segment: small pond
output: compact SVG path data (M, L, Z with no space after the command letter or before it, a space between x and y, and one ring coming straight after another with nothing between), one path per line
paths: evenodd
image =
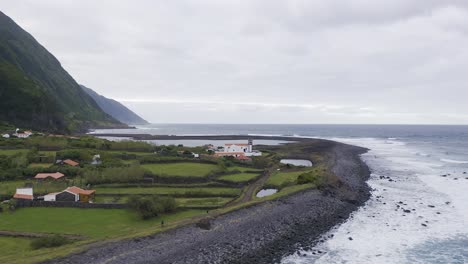
M263 189L257 193L256 197L260 198L264 197L269 196L276 193L279 190L275 189Z
M313 164L312 163L310 160L296 159L282 159L280 162L284 164L288 164L296 166L299 166L312 167Z

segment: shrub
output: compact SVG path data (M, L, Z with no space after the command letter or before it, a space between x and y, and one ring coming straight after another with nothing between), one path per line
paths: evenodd
M176 210L176 203L174 198L170 197L148 196L130 196L127 203L130 209L138 213L142 219L149 219L157 216L162 213L167 213L172 212Z
M65 237L57 235L54 235L54 236L38 238L33 240L30 245L34 249L46 248L57 247L67 244L68 244L72 242L71 240Z
M320 177L317 173L316 171L309 171L311 172L304 173L298 176L297 181L298 184L302 184L311 183L315 184L317 186L321 185L323 181L323 177Z

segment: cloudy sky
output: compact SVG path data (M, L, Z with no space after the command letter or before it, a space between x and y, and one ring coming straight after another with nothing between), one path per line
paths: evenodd
M66 70L79 82L106 96L120 101L149 121L160 123L391 123L417 123L468 124L468 1L464 0L300 0L231 1L209 0L180 1L64 0L5 0L0 3L0 8L33 36L59 59Z

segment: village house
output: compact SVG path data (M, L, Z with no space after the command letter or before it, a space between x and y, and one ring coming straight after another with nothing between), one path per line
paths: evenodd
M14 134L12 135L19 138L28 138L31 134L32 136L32 132L31 131L27 131L19 132L20 130L17 128Z
M75 167L79 165L79 163L70 159L65 159L67 160L63 160L62 163L67 165Z
M15 199L32 200L34 199L33 194L33 188L18 188L17 187L16 192L13 197Z
M51 179L55 180L62 179L65 175L59 172L54 172L56 173L39 173L33 178L40 180Z
M262 154L261 152L254 150L253 149L253 140L249 139L248 144L234 143L225 144L223 149L215 152L215 156L219 157L232 156L236 158L240 157L241 156L261 156Z
M62 192L50 193L44 196L44 201L64 201L81 202L88 203L93 201L94 199L95 190L85 190L75 186L71 186L73 187L69 187L63 191Z
M5 138L10 138L10 135L8 134L3 134L2 137Z

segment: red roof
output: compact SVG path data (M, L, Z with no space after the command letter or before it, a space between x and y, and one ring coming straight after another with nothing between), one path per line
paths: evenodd
M85 190L75 186L71 186L73 187L69 187L65 190L76 194L91 195L95 193L95 190Z
M33 195L17 194L16 193L13 197L13 198L18 199L34 200L33 199Z
M67 159L62 162L71 166L75 166L79 165L79 163L69 159Z
M55 178L53 179L58 179L64 177L65 175L59 172L55 172L57 173L39 173L33 178L40 179L44 179L50 177Z
M246 160L244 161L251 160L251 158L244 155L243 155L236 157L236 159L241 160Z

